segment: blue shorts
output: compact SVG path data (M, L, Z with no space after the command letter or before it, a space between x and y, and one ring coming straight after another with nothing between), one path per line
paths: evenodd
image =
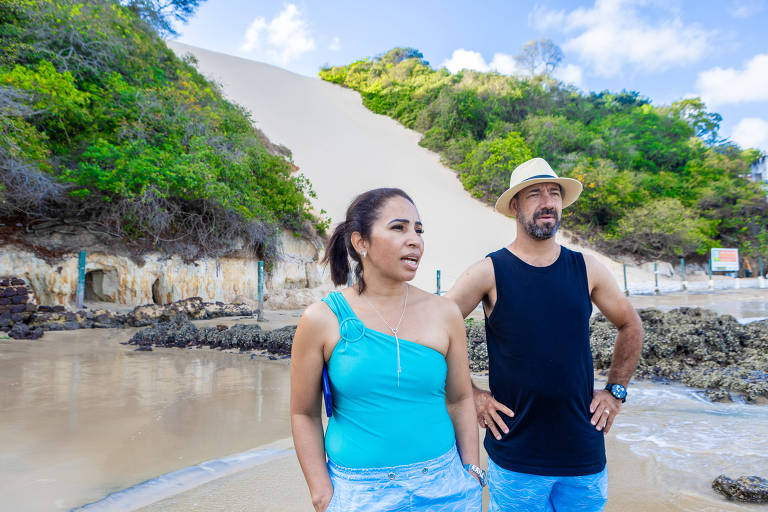
M542 476L510 471L499 467L489 458L488 478L490 499L488 512L597 512L603 510L607 500L608 477L606 469L597 474L581 476Z
M417 463L386 468L357 469L340 467L329 460L327 465L333 487L333 495L326 512L385 512L419 512L454 512L481 511L482 503L482 489L477 479L464 469L455 446L446 453L434 459Z

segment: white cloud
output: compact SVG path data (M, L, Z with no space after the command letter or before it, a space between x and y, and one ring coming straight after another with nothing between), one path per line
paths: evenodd
M328 48L331 51L339 51L341 48L341 44L340 39L337 35L335 38L334 36Z
M729 8L729 14L734 17L739 18L747 18L756 15L765 9L765 1L759 0L733 0Z
M521 72L515 61L513 56L501 53L495 53L493 59L489 65L490 70L506 75L510 75Z
M720 105L756 101L768 101L768 53L757 55L747 62L744 69L738 70L731 68L725 69L718 67L699 73L696 83L702 98L709 107Z
M544 31L554 29L563 28L566 18L566 10L551 10L539 5L535 5L529 16L529 23L539 30Z
M593 8L579 8L570 12L550 10L536 6L530 18L531 24L541 29L560 28L563 32L575 34L562 45L565 51L577 54L581 60L597 73L604 76L617 76L626 66L644 71L662 71L673 66L688 64L697 61L706 55L713 34L691 25L687 26L670 12L652 24L640 16L637 7L649 3L645 0L596 0Z
M478 52L467 50L461 48L454 51L450 58L443 63L443 67L447 68L452 74L465 69L473 70L482 72L495 71L502 74L509 75L519 72L513 56L502 53L495 53L490 63L487 63L483 56Z
M556 69L554 74L556 78L566 83L572 84L579 88L583 88L583 73L581 68L573 64L569 64L564 67Z
M731 135L731 139L743 148L756 148L768 152L768 122L759 118L743 118L734 128Z
M482 55L477 52L466 50L462 48L455 50L449 59L448 59L443 63L443 67L447 68L452 73L456 73L464 69L469 69L484 72L488 71L489 67Z
M285 65L315 48L315 42L309 30L308 23L299 9L293 4L287 4L277 16L268 22L262 17L255 18L247 30L240 50L249 53L257 51L271 60L280 64Z
M260 33L266 26L266 22L264 19L259 17L254 20L246 31L245 39L240 48L241 51L249 52L260 47Z

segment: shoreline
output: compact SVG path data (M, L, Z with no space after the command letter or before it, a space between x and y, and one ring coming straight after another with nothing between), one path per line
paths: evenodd
M138 328L53 332L43 340L0 342L0 379L10 391L5 398L0 432L17 440L6 455L9 461L0 486L0 495L8 505L38 502L37 510L68 510L161 475L243 453L291 435L287 412L288 360L273 361L232 350L159 348L151 355L121 344ZM739 460L763 474L768 471L763 462L752 463L748 453L768 453L765 443L751 440L760 439L768 424L767 408L732 404L710 404L680 384L666 386L640 382L633 386L633 401L622 412L621 425L608 436L609 472L612 480L608 511L646 512L645 502L664 512L681 509L677 503L692 505L681 510L750 510L747 506L727 503L709 489L712 479L722 472L740 476ZM144 510L259 510L279 512L310 510L305 484L294 455L209 482ZM717 453L664 429L702 420L702 412L717 421L697 434L723 440ZM668 468L676 462L679 449L710 461L706 468L697 462L687 465L703 470L682 479ZM657 446L662 452L649 452L646 440L669 439L674 445ZM294 321L298 313L267 319L274 327ZM206 327L223 320L235 323L251 320L234 318L196 321ZM475 375L472 379L482 386L488 379ZM657 426L662 418L669 424L659 432ZM67 443L59 443L61 432L67 432ZM26 467L11 462L24 459ZM34 455L25 446L36 446ZM638 425L651 432L638 431Z
M730 512L751 510L749 504L727 501L709 489L708 482L695 479L691 482L689 474L679 482L667 477L670 469L661 465L656 458L639 455L632 450L632 443L619 439L623 425L618 423L615 431L606 436L606 446L609 481L609 494L605 512L644 512L651 510L660 512L687 511ZM136 512L181 512L198 508L206 510L219 510L223 502L229 505L248 503L247 509L256 512L311 511L309 492L294 452L266 465L258 465L234 474L210 481L202 485L168 497L141 508ZM481 443L485 432L478 428L480 444L480 465L487 468L487 455ZM488 491L486 487L483 494L483 506L486 511L488 504ZM472 379L481 387L487 388L487 379ZM269 489L254 496L254 485L256 481L262 491ZM286 438L289 448L293 448L292 441ZM679 489L675 484L686 485Z
M684 306L667 311L650 308L638 310L645 329L643 351L632 380L662 383L682 383L712 401L743 401L768 405L768 319L745 324L738 323L731 315L721 315L705 309ZM150 351L156 346L195 349L205 346L213 350L225 350L273 360L290 358L291 347L299 312L293 311L280 316L279 321L260 323L249 317L195 321L180 316L168 322L160 322L136 332L128 342L140 351ZM616 329L599 313L590 320L590 338L595 374L602 377L609 368L612 358ZM470 370L476 376L487 375L488 365L483 321L471 319L466 322L467 342Z

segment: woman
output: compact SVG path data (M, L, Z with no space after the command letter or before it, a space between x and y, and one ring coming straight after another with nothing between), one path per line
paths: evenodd
M305 310L294 337L291 365L291 420L295 447L316 511L480 511L484 475L478 466L478 435L469 373L464 324L456 304L407 284L414 278L424 248L422 224L413 201L399 188L374 189L358 196L347 209L346 220L337 226L327 245L324 261L330 263L332 281L338 286L348 281L350 257L355 263L356 285L331 294ZM320 411L322 366L327 365L334 407L324 440Z

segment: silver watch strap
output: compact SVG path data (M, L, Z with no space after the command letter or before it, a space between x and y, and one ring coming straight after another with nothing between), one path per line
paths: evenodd
M481 486L483 487L487 484L486 477L486 472L479 467L473 464L465 464L464 467L466 470L471 472L479 478Z

